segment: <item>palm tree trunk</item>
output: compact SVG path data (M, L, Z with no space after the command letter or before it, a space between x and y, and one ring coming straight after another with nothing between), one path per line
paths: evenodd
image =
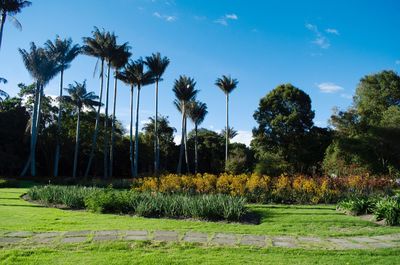
M2 39L4 28L4 26L6 18L6 12L3 11L1 15L0 28L0 48L1 50Z
M36 147L37 137L39 126L39 121L41 105L42 93L42 86L38 85L35 97L35 104L32 123L32 130L31 151L31 160L30 164L31 176L36 176Z
M155 93L155 116L154 135L155 133L154 142L154 148L155 160L154 171L156 175L158 175L159 169L159 144L158 125L158 84L159 80L157 79L156 78Z
M112 177L113 175L113 166L114 154L115 134L116 107L117 91L117 86L118 80L117 78L118 72L117 68L115 72L114 85L114 92L113 105L112 124L111 136L110 155L109 176Z
M197 142L198 138L197 140L198 126L196 122L195 124L195 174L197 174L198 170L198 148L197 144L198 144Z
M78 161L79 143L80 127L80 114L81 110L82 109L78 108L77 121L76 132L76 136L75 149L74 156L73 173L73 178L76 178L77 165Z
M110 62L108 63L107 76L106 92L105 105L105 114L104 129L105 133L104 142L104 178L108 178L108 158L109 160L108 153L108 136L109 138L108 129L108 118L109 120L108 113L109 93L109 86L110 76L111 64Z
M225 132L226 136L225 156L225 169L227 164L228 159L228 155L229 137L229 95L230 94L226 93L226 128Z
M101 67L100 78L101 76L100 86L99 105L97 110L96 117L94 133L92 141L92 146L87 167L85 171L85 178L88 176L91 166L94 155L95 149L96 147L97 137L99 129L99 123L100 113L102 102L103 87L104 77L103 78L104 70L104 59L102 59L101 62Z
M142 86L138 85L137 92L136 110L136 114L135 137L135 151L134 170L134 175L132 176L137 177L138 175L138 155L139 145L138 147L139 141L138 129L139 123L139 113L140 95L140 91L141 87Z
M60 142L61 126L62 106L62 100L63 84L63 80L64 68L62 68L61 71L60 76L61 74L60 84L59 103L58 117L57 126L56 146L56 147L54 163L54 170L53 174L55 178L56 177L58 176L59 165L60 153Z
M36 130L37 126L36 125L37 116L38 100L39 102L40 85L38 81L37 83L35 93L35 97L32 115L31 122L31 132L30 149L30 153L26 164L24 168L21 173L21 176L25 176L29 168L32 164L32 160L34 151L34 146L36 134Z
M182 104L183 105L182 110L182 125L181 142L180 147L179 160L178 164L177 173L180 174L182 173L182 164L184 148L184 141L185 129L184 131L185 125L185 106Z
M185 139L184 137L185 153L185 161L186 165L187 173L190 173L189 165L188 154L187 137L187 117L185 117L185 133L184 135Z
M133 103L134 91L134 87L135 86L131 85L131 89L130 108L130 162L131 174L133 177L134 173L134 168L133 149L133 135L132 137L133 131L133 108L134 110Z

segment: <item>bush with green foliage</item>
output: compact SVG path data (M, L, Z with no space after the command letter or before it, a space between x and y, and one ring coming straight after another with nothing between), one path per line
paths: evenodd
M375 207L374 214L377 220L382 220L384 219L386 224L389 225L399 225L400 223L400 195L395 195L397 196L387 197L383 198L376 203Z
M201 195L196 195L192 196L188 195L136 192L132 190L128 191L120 191L109 188L105 189L74 186L55 186L50 185L34 187L28 191L28 195L31 200L37 200L47 204L60 204L68 206L70 208L80 209L85 208L91 211L101 213L134 214L139 216L150 217L191 218L209 220L219 220L238 221L247 213L246 202L245 198L219 194Z
M373 212L377 199L373 198L360 198L354 197L356 198L352 198L344 200L339 202L337 206L338 209L352 215L358 215L369 214Z

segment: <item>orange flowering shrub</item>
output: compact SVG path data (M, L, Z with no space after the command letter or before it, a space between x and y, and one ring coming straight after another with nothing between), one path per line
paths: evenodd
M246 174L236 175L225 173L218 175L209 174L186 175L169 174L158 177L150 177L135 179L132 188L138 191L191 194L225 194L246 197L250 202L267 203L265 202L292 203L308 203L312 204L321 203L334 203L353 194L367 196L373 194L389 194L394 186L394 182L387 178L380 178L367 176L356 175L343 178L319 177L310 177L302 175L292 176L284 175L274 178L253 174Z

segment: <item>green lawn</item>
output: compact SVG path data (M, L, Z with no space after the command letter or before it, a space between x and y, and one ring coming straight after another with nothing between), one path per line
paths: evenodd
M335 206L327 206L323 205L311 206L259 205L251 205L252 210L257 211L262 217L262 222L258 225L231 223L194 221L166 219L157 219L106 214L97 214L84 211L75 211L55 209L32 204L19 198L27 189L0 189L0 231L56 231L79 230L141 229L154 230L170 230L185 231L192 230L206 232L229 232L243 234L294 235L333 236L374 235L400 232L400 227L387 227L379 226L367 221L362 220L356 217L348 216L335 211Z
M68 245L23 249L3 249L0 253L0 264L7 264L79 264L183 264L272 264L276 265L283 264L364 264L378 265L383 264L399 264L399 249L374 250L364 251L360 250L344 251L307 250L267 249L262 249L243 247L230 248L214 247L207 247L192 245L162 244L152 244L147 242L139 243L115 242L113 243Z
M258 225L248 225L164 219L150 219L126 216L96 214L83 211L75 211L47 208L24 201L20 197L27 189L10 189L2 188L0 192L0 231L51 231L84 230L137 229L155 230L160 229L184 231L191 230L207 232L225 232L282 235L346 236L353 235L371 235L400 232L400 227L382 227L363 220L336 212L334 206L313 206L255 205L249 206L255 211L262 215L262 223ZM232 247L222 247L187 244L171 244L144 242L117 242L100 243L62 244L49 246L41 245L35 246L25 245L0 247L0 264L126 264L279 264L400 264L399 249L361 250L350 250L346 251L299 249Z

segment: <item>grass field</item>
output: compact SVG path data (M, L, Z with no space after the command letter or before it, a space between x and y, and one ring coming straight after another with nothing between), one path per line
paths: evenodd
M262 215L261 224L257 225L232 223L192 221L186 220L160 219L90 213L85 211L75 211L55 209L32 204L19 198L27 189L16 189L0 189L0 231L56 231L130 229L167 230L187 231L192 230L206 232L229 232L243 234L296 235L333 236L374 235L400 232L400 227L391 227L379 226L370 222L354 217L345 215L336 211L335 206L327 205L308 206L304 205L297 206L275 205L250 205L251 209Z
M262 215L262 221L260 225L252 225L164 219L153 219L125 216L98 214L81 211L63 210L34 205L19 198L27 189L16 188L12 189L4 188L0 190L0 231L53 231L96 230L124 229L169 230L186 231L190 230L206 232L224 232L278 235L346 236L355 235L374 235L400 232L400 227L389 227L379 226L352 216L347 216L336 211L333 205L321 206L250 205L251 209ZM400 264L399 249L362 250L349 250L345 251L269 248L264 249L245 247L215 247L187 244L173 244L142 242L122 242L118 241L105 243L87 243L47 246L29 246L25 245L0 248L0 264Z
M339 251L311 250L265 249L242 247L231 248L213 247L205 247L193 245L161 244L154 244L146 242L138 243L114 242L115 243L67 245L62 246L21 249L5 249L0 252L0 264L7 264L97 264L194 264L289 264L369 264L373 265L386 264L399 264L399 249L371 250L357 250Z

